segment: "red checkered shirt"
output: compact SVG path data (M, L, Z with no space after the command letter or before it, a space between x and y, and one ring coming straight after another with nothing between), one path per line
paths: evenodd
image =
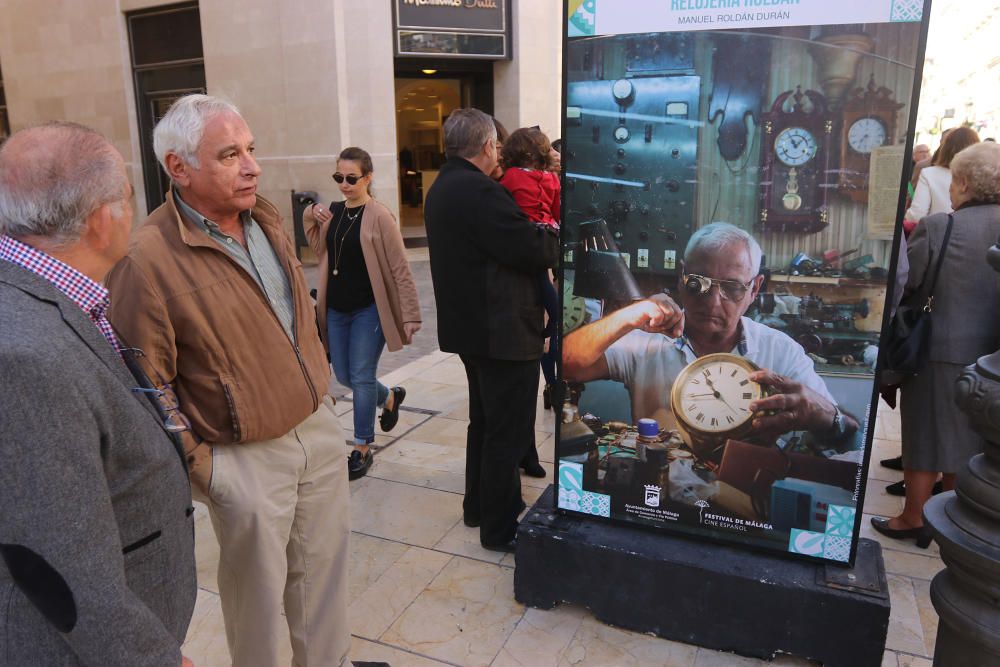
M45 253L5 235L0 234L0 259L13 263L45 279L66 295L69 299L83 310L117 352L121 354L122 347L106 315L110 302L108 290L102 285L61 261L56 259Z

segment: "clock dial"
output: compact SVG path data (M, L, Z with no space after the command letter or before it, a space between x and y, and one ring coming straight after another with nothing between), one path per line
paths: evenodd
M776 137L774 147L776 157L784 164L790 166L800 166L805 164L815 157L818 149L815 137L806 129L799 127L789 127L780 132Z
M885 144L887 139L887 131L885 125L877 118L868 117L859 119L852 124L848 131L848 144L854 151L864 154L870 153L876 148Z
M679 376L672 390L672 397L677 419L691 430L705 434L720 434L742 428L754 417L749 408L751 402L762 397L761 386L749 379L749 375L756 369L754 365L732 354L713 354L694 360Z

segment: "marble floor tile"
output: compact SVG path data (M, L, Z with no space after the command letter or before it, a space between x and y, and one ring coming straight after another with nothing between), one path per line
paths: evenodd
M446 445L456 449L460 449L463 457L467 439L468 421L435 416L431 418L407 434L408 440Z
M932 659L899 653L897 657L898 663L898 667L933 667Z
M379 452L377 458L380 463L392 463L401 464L460 475L464 475L465 469L465 462L464 449L459 450L455 447L442 444L437 444L432 440L428 441L407 438L397 440L391 447Z
M449 555L417 547L409 547L374 581L353 597L348 610L352 634L369 639L378 639L397 618L441 571L451 559Z
M924 655L927 649L925 643L924 630L917 608L916 596L912 580L894 575L887 575L889 588L891 608L886 648L897 651L917 655Z
M882 661L880 667L899 667L896 653L892 651L884 651Z
M408 545L362 534L356 532L351 534L349 546L350 554L348 604L354 602L363 592L367 590L410 549Z
M469 404L467 396L465 399L455 404L449 411L441 413L441 417L468 422L469 416Z
M916 606L923 632L925 647L924 655L929 658L933 657L939 622L939 618L930 597L930 582L925 580L912 580L916 601Z
M541 461L551 463L555 461L555 437L554 434L548 436L542 440L536 442L537 450Z
M559 663L560 658L576 634L582 622L589 612L577 606L562 604L550 610L527 609L524 615L492 664L492 667L556 667Z
M385 662L394 667L444 667L448 664L380 643L366 640L358 637L352 637L350 652L350 658L354 661L379 662Z
M352 494L351 511L351 524L354 531L373 536L429 548L441 539L461 517L461 497L451 493L374 478L365 477L365 484Z
M467 386L452 385L427 381L421 377L409 379L406 384L407 396L405 405L437 412L446 412L452 410L463 400L467 399L468 390Z
M464 558L454 558L381 637L382 642L455 664L472 667L489 665L506 641L525 609L513 599L513 572L508 569Z
M462 521L458 520L454 526L433 546L436 550L495 564L499 564L503 558L507 554L486 549L481 546L479 528L466 527Z
M915 579L929 581L944 568L944 564L938 555L914 553L883 547L883 556L886 572Z
M451 473L419 466L382 460L377 456L373 465L368 474L369 477L430 488L457 494L464 494L465 482L464 471L460 473Z
M445 361L437 364L423 371L420 375L420 379L429 382L451 385L468 389L468 379L465 372L464 365L460 362L456 364Z
M580 627L559 660L560 667L571 667L595 665L613 665L617 667L645 667L651 665L660 665L672 667L694 667L699 649L695 646L684 644L608 626L588 615L582 621Z

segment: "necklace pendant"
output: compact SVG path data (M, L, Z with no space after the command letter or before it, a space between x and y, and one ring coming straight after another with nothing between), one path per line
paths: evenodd
M339 270L335 268L335 269L332 270L332 275L336 276L339 274Z

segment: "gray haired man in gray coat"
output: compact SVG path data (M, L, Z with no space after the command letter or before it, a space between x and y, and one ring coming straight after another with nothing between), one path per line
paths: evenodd
M109 296L101 283L109 269L126 253L132 218L131 189L121 156L100 133L75 124L55 123L17 132L0 151L0 458L0 665L88 665L142 667L190 665L180 651L194 607L196 584L189 482L182 452L165 428L173 416L146 388L153 386L133 361L138 352L125 349L105 317Z

